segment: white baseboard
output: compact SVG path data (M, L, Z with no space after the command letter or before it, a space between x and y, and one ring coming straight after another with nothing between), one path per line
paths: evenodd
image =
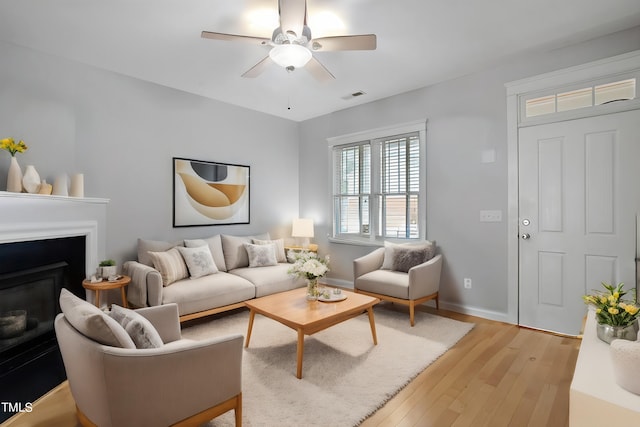
M514 324L508 320L508 314L504 313L480 308L461 305L456 303L452 303L440 300L439 303L440 308L460 313L500 322ZM332 286L337 286L348 289L354 289L353 282L349 281L329 278L324 278L324 282ZM435 308L435 301L431 300L423 304Z

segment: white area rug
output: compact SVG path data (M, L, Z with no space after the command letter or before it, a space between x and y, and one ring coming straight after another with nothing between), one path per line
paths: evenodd
M362 315L311 336L305 337L302 380L295 377L297 335L295 331L261 315L256 315L249 348L243 351L243 426L324 426L356 426L378 409L429 365L472 329L474 325L422 312L416 312L416 325L411 329L408 314L379 306L374 308L378 341L378 345L374 347L367 315ZM193 339L236 333L246 336L248 321L248 311L242 311L203 323L188 326L183 329L183 337ZM205 425L212 427L234 425L233 412L231 411Z

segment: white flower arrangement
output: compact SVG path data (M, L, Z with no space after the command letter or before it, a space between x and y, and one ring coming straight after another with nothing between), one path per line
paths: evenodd
M289 251L288 258L294 264L288 269L288 274L307 279L308 280L313 280L323 277L329 270L329 265L330 259L328 255L324 258L319 258L316 253L307 251L299 252Z

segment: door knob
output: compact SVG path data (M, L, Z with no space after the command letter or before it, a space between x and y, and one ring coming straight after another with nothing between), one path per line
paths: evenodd
M521 237L523 240L527 240L531 237L529 233L525 233L521 235Z

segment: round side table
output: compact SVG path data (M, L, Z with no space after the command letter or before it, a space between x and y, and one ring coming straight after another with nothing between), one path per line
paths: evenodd
M93 283L89 280L85 279L82 283L82 286L86 289L92 290L96 292L95 305L100 308L100 291L112 289L121 289L123 307L128 308L127 300L125 291L125 287L130 283L131 279L129 276L123 275L117 280L113 281L109 281L104 279L100 282Z

